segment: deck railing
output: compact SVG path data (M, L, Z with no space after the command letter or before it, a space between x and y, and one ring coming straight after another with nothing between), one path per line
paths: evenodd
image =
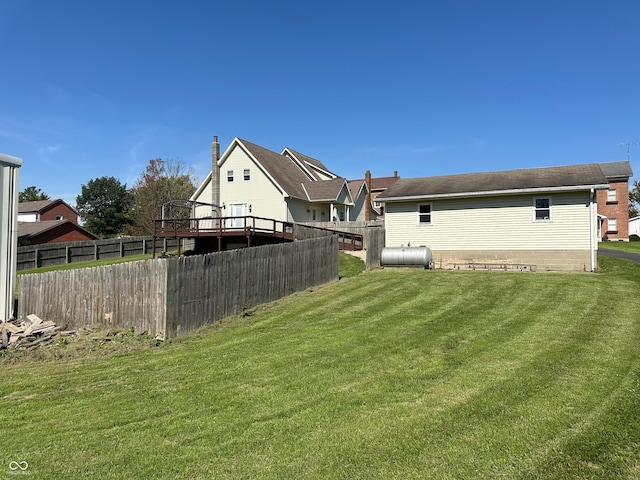
M318 235L311 236L337 235L341 250L363 250L363 235L355 233L334 230L326 228L297 224L268 218L251 216L229 216L227 217L208 217L181 219L174 219L154 220L154 226L153 237L188 238L193 238L205 236L245 236L249 237L257 235L293 240L297 229L315 231Z

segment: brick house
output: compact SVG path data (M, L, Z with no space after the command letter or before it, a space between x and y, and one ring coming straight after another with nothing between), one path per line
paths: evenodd
M20 246L77 241L89 241L99 239L96 235L69 220L48 220L37 222L19 222L18 229L18 241Z
M69 220L78 225L78 212L61 199L55 200L47 200L19 203L18 210L18 222L35 222L51 220Z
M74 241L86 241L99 239L98 237L78 224L78 212L61 199L29 202L23 202L18 204L18 241L21 246Z
M599 218L599 238L604 240L605 236L608 240L621 241L629 241L629 235L628 227L629 219L628 211L629 207L629 189L628 185L629 179L633 174L629 161L615 162L601 163L600 166L609 184L609 188L605 190L599 190L597 193L597 210Z

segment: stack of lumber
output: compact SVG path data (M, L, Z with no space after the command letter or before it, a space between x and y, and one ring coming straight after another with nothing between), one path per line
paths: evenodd
M16 348L35 348L53 343L58 335L72 335L76 332L63 332L61 327L56 326L55 322L49 321L44 321L34 314L30 314L22 321L10 320L0 324L0 348L5 348L9 347Z

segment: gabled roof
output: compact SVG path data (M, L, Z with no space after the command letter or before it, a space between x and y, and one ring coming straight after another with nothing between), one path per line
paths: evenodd
M381 177L371 178L371 192L385 190L398 180L401 177L395 176L389 177Z
M605 176L609 180L627 180L634 175L633 174L629 161L621 161L617 162L613 162L601 163L599 164Z
M72 225L76 230L80 231L90 238L99 239L96 235L73 222L69 220L46 220L48 221L32 222L18 222L18 238L28 238L36 236L53 229L58 228L63 225L68 224ZM30 203L37 203L35 202L27 202Z
M244 150L252 156L254 160L258 163L271 178L280 189L284 195L304 199L308 198L302 186L302 184L310 179L298 166L292 158L277 153L242 139L237 138L235 139ZM224 162L226 151L220 161L220 165Z
M355 199L359 197L362 190L366 190L367 186L365 180L360 179L358 180L351 180L347 182L352 197L355 203Z
M393 201L408 200L426 198L492 195L558 191L567 190L583 190L592 188L599 189L608 188L608 183L598 163L580 165L512 170L508 171L490 172L403 179L398 180L386 190L377 196L376 200Z
M282 154L291 157L296 161L301 164L301 166L310 176L311 180L320 180L317 176L318 171L319 172L329 177L337 178L339 176L329 171L325 165L320 161L298 152L288 147L283 150Z
M72 210L76 213L78 212L75 209L59 198L54 200L46 200L27 202L22 202L18 204L18 213L24 214L27 213L41 213L54 207L59 204L63 204Z
M344 188L350 198L351 196L346 180L343 178L336 178L336 179L320 181L308 181L303 183L302 185L308 200L314 202L329 202L336 201Z

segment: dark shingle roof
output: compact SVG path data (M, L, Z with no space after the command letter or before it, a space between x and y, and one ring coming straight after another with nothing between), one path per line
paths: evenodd
M18 222L18 238L27 238L39 235L47 231L69 224L76 230L84 233L86 236L97 239L98 237L89 231L69 220L46 220L48 221L28 222Z
M18 205L18 213L25 213L40 212L50 205L57 201L55 200L40 200L42 201L20 202Z
M629 161L622 161L618 162L613 162L601 163L599 164L604 174L607 179L627 179L633 176L633 173Z
M337 178L337 179L318 181L308 181L303 183L303 186L307 194L308 199L312 201L336 201L342 189L345 185L346 181L344 178Z
M478 195L484 193L516 193L523 190L536 190L569 188L574 187L585 188L593 186L605 186L608 182L598 164L583 164L583 165L522 169L506 171L477 173L403 179L398 180L378 196L377 199L384 200L421 197Z
M286 155L279 154L245 140L238 139L241 143L285 192L289 196L301 199L315 201L335 200L346 180L342 178L315 181L311 180L303 170L297 165L293 159ZM322 163L311 158L288 149L292 153L301 161L312 163L317 167L327 171Z
M306 200L306 194L301 184L309 179L294 162L291 158L274 152L242 139L238 139L260 164L265 168L268 173L285 191L288 195Z
M308 164L324 171L330 174L335 175L331 172L328 169L322 162L318 160L303 154L292 149L288 147L284 150L287 150L293 155L300 161Z

